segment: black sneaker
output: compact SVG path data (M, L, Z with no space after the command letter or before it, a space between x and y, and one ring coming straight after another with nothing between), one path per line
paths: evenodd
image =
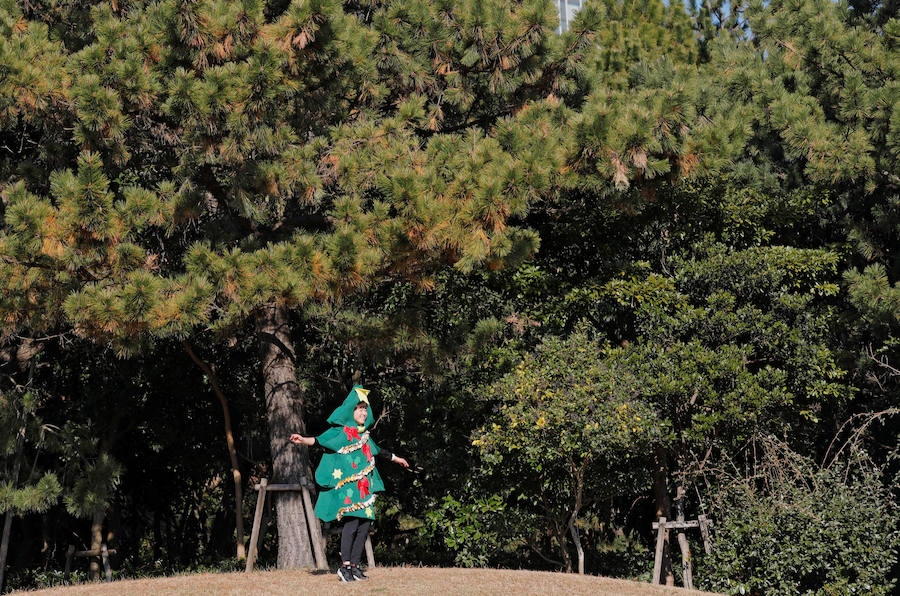
M350 566L346 565L343 565L338 569L337 574L339 578L342 582L346 582L355 581L355 578Z
M368 578L359 567L359 566L354 564L350 567L354 580L359 581L368 579Z

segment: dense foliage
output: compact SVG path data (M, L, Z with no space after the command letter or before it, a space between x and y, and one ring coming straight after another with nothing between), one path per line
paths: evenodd
M650 579L655 518L713 514L713 554L699 557L694 585L734 593L889 593L897 586L900 351L900 82L900 18L896 2L809 0L679 3L590 0L561 36L550 0L368 0L0 1L0 512L3 518L0 589L58 583L67 548L114 547L117 575L157 574L184 569L230 569L242 558L258 479L295 479L318 453L289 447L289 433L324 431L324 416L356 381L373 389L378 442L412 460L416 474L389 467L375 539L378 558L397 563L526 566ZM313 560L297 504L284 495L262 545L262 564L305 565ZM674 534L667 550L666 581L680 578ZM688 534L693 555L703 550L698 535Z
M770 592L812 594L889 594L892 588L883 581L897 561L900 538L896 508L877 469L859 451L823 467L795 454L770 439L753 444L760 449L750 475L741 476L731 472L718 479L722 487L711 506L721 527L715 551L700 563L701 573L709 574L708 585L716 591L750 593Z

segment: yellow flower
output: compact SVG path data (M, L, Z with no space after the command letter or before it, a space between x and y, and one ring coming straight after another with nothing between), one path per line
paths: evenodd
M536 425L539 428L543 428L545 427L547 422L545 416L541 415L538 419Z

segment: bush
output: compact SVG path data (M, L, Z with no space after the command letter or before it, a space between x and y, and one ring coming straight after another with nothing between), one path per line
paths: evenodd
M895 583L891 573L900 545L897 506L877 467L859 453L823 469L818 469L809 461L772 442L768 442L756 474L728 478L712 503L715 519L713 553L700 559L697 574L703 588L733 594L891 594Z
M450 551L455 553L454 564L461 567L482 567L497 563L502 550L501 545L508 534L506 504L498 494L471 502L460 502L448 494L444 499L441 507L428 513L426 519L426 532L441 538L444 544Z

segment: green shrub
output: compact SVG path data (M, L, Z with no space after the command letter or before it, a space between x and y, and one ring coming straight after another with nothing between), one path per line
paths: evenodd
M499 563L499 558L512 547L511 538L516 532L511 527L506 504L501 496L496 495L467 502L459 501L447 494L438 509L429 512L426 517L425 531L441 539L448 550L455 553L454 564L461 567L482 567Z
M713 554L700 558L697 573L702 588L733 594L874 594L890 594L896 582L890 575L900 547L897 506L877 467L859 454L822 469L782 447L768 448L762 462L756 465L756 474L730 478L714 499L713 510L715 518Z

